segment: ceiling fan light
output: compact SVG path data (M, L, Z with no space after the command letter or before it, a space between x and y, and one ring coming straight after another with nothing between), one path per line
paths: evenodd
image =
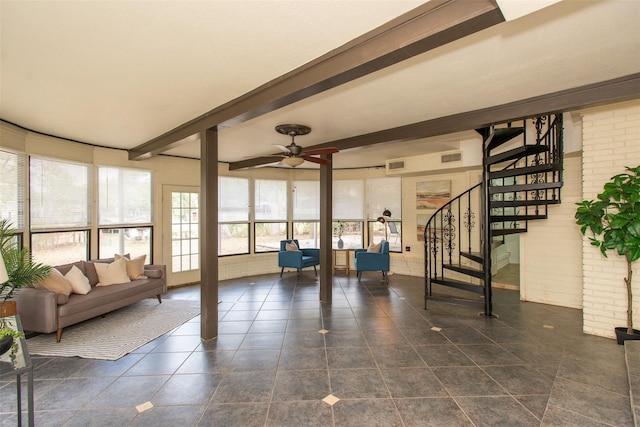
M281 161L285 164L291 167L295 167L303 163L305 159L298 157L286 157Z

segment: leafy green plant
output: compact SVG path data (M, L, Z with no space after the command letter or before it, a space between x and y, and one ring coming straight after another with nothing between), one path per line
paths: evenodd
M29 248L19 248L17 242L14 237L15 233L12 228L10 222L3 218L0 222L0 249L6 268L9 279L5 282L0 284L0 301L5 301L11 298L18 289L26 286L30 286L46 277L50 272L51 267L38 263L33 262Z
M581 231L584 236L589 230L591 234L589 238L592 245L598 247L606 258L609 251L613 251L627 260L627 276L624 280L627 292L627 334L633 334L632 279L633 272L632 264L640 258L640 165L632 168L626 167L627 172L616 175L604 185L604 191L597 195L597 200L585 200L579 203L575 216L577 224L581 226Z

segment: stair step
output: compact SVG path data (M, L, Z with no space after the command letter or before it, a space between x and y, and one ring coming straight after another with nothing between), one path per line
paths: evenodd
M492 150L498 147L520 135L524 133L524 127L509 127L507 128L497 128L494 130L494 134L491 140L487 146L488 150Z
M521 158L530 155L539 154L545 152L549 150L549 146L539 145L526 145L494 155L487 158L487 164L491 165L507 161Z
M526 228L517 228L515 229L492 229L491 231L491 235L492 237L497 236L501 236L517 234L528 232Z
M494 171L489 173L490 179L496 179L519 176L550 172L555 171L559 171L560 167L556 165L552 164L543 164L539 165L514 168L509 168L498 171Z
M531 206L538 206L542 207L548 205L559 204L561 200L504 200L502 201L490 201L490 208L514 207Z
M494 194L509 193L527 191L531 191L562 188L562 182L542 182L540 183L519 184L509 185L497 185L489 187L489 194L493 195Z
M460 255L470 260L474 261L478 263L482 263L483 262L483 258L481 253L479 252L460 252Z
M471 292L479 294L484 294L484 287L481 285L475 285L471 283L453 279L448 279L439 278L435 279L431 279L431 283L441 285Z
M482 279L484 278L484 273L481 269L468 266L459 264L443 264L443 268L454 271L471 276Z
M512 222L534 220L538 220L547 219L547 215L539 215L541 214L536 215L532 214L530 215L526 215L490 215L490 222L494 223L503 222Z

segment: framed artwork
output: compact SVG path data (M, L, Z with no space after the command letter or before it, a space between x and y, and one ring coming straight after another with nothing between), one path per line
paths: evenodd
M418 210L433 209L437 209L441 207L449 201L451 197L451 182L447 180L445 181L421 182L416 183L416 207Z
M417 215L417 241L424 241L424 233L426 224L430 217L430 215L419 215L421 214Z

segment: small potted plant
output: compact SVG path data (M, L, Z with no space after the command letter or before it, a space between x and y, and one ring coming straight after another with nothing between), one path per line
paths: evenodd
M0 222L0 252L6 268L8 279L0 284L0 317L14 315L16 314L15 301L9 301L18 289L27 286L31 286L35 283L45 278L50 272L51 267L38 263L33 262L29 248L19 248L17 242L14 238L15 234L8 220L2 219Z
M14 353L17 349L17 339L24 338L24 334L21 332L7 325L5 320L0 318L0 356L10 350L11 348ZM11 357L13 360L13 353Z
M623 344L625 339L640 339L640 331L634 329L633 325L632 264L640 258L640 165L632 168L626 167L627 172L619 174L611 178L604 186L603 192L597 195L597 200L585 200L579 203L575 216L577 224L581 226L582 235L587 235L587 230L591 232L590 240L592 245L598 247L606 258L609 251L615 252L619 255L624 257L627 263L627 276L624 280L627 292L627 327L615 327L618 344Z

